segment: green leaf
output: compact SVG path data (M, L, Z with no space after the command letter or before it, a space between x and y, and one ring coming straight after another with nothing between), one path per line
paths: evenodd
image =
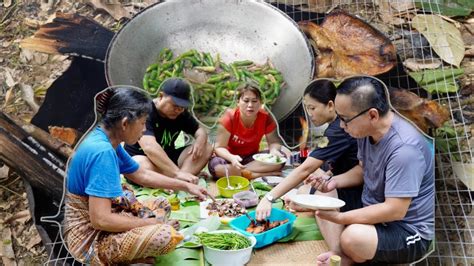
M433 49L440 57L444 61L452 65L459 67L464 56L465 48L460 31L452 24L443 19L437 15L417 15L412 20L412 26L418 30L428 41Z
M189 206L187 207L183 207L179 210L171 212L170 218L173 219L179 220L181 222L195 222L193 223L199 222L200 218L200 207L198 206Z
M256 181L252 182L252 186L253 185L255 189L267 191L271 191L272 189L272 187L261 182L254 182Z
M474 8L474 1L470 0L415 0L416 7L432 13L444 15L449 17L460 16L469 16L472 12Z
M156 257L155 266L196 266L207 265L203 257L203 253L202 249L183 248L179 248L174 251L166 255Z
M324 239L322 235L316 222L314 217L297 217L293 225L293 232L286 237L279 240L278 242L303 241L318 240L322 240Z
M184 207L194 206L198 206L201 204L197 201L187 201L180 204Z
M450 69L445 69L425 70L417 72L409 72L409 75L422 87L431 94L436 93L445 93L454 92L458 91L459 87L456 83L456 79L465 73L463 69L448 68Z

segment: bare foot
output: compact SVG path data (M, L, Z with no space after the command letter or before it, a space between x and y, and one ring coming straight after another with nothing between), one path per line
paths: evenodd
M165 223L171 226L176 230L179 230L180 229L180 225L179 221L174 219L171 219L169 220Z
M321 253L317 258L317 265L329 265L330 263L330 257L334 255L337 255L341 257L341 265L352 265L353 263L351 259L343 254L339 254L333 251L327 251L329 252Z

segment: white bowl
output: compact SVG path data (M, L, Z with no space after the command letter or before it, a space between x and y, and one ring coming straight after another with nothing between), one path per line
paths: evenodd
M253 236L247 236L237 231L233 230L216 230L218 231L207 232L212 234L227 233L235 233L246 237L252 242L250 247L238 250L220 250L208 247L203 245L204 252L204 256L207 262L212 265L219 266L239 266L244 265L249 262L252 252L253 247L256 245L256 238Z

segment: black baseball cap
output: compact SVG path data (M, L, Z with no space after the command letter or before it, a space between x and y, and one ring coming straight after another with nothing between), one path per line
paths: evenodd
M176 105L183 107L187 107L191 105L190 98L191 88L189 84L185 81L183 79L175 78L171 78L164 81L161 87L161 91L167 95L172 97L173 100Z

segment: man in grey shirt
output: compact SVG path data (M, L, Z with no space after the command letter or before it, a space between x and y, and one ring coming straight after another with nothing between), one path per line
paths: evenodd
M310 177L314 186L332 196L337 197L336 188L344 188L364 184L362 195L345 199L352 209L346 212L330 211L316 211L316 217L321 231L331 251L318 255L318 264L327 264L330 256L334 254L341 255L343 264L368 262L375 263L406 263L414 261L424 256L434 235L434 154L430 143L412 124L391 110L385 85L377 79L365 76L347 78L339 87L335 101L335 108L341 122L340 126L353 137L358 139L358 154L359 164L344 174L338 175L327 181L327 177ZM354 202L354 198L361 200Z

